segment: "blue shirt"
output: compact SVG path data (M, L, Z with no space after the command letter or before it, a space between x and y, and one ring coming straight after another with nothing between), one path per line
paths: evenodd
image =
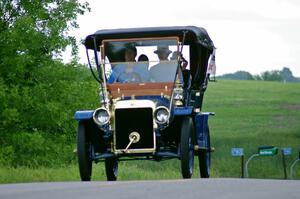
M124 83L129 82L136 83L145 82L149 81L150 77L148 69L148 64L146 63L130 63L128 64L119 64L114 67L110 76L108 80L108 83L112 83L117 82Z

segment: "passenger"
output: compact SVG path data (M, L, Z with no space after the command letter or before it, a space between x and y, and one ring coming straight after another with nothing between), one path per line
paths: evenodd
M168 59L169 54L173 51L170 51L168 46L159 46L158 45L157 50L154 51L155 55L156 53L160 61L167 61Z
M177 62L173 60L169 61L168 57L169 55L172 51L170 51L168 46L158 46L154 53L157 54L157 55L159 59L159 63L155 65L150 68L150 75L151 81L158 82L167 82L171 81L173 82L175 77L177 66Z
M138 63L138 67L135 67L135 71L140 75L141 75L142 80L145 82L146 82L150 80L149 67L149 59L146 54L141 54L138 59L139 65Z
M185 83L184 84L185 86L189 86L191 82L191 77L189 69L187 68L188 64L188 62L183 56L180 52L175 51L175 52L172 53L171 60L176 60L177 64L178 62L178 57L179 59L179 64L181 65L181 69L179 75L180 80Z
M142 54L141 54L138 59L138 61L143 61L148 62L149 60L150 59L146 56L148 55Z
M171 58L169 59L178 61L178 55L180 56L179 59L179 60L182 65L182 69L185 70L187 69L188 62L182 55L182 54L176 51L174 53L173 51Z
M136 62L135 58L137 54L137 50L136 47L132 46L127 46L129 47L126 47L124 56L125 60L126 63L119 64L114 67L110 76L108 80L108 83L121 82L121 83L128 82L134 82L141 81L139 75L134 73L134 68L136 64Z
M171 58L169 59L173 60L177 60L178 58L178 54L176 50L174 53L173 51Z

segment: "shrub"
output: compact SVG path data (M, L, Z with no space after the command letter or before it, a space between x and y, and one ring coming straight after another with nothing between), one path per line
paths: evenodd
M15 167L24 166L28 167L35 168L42 166L47 167L54 167L71 164L75 163L76 157L72 152L74 147L74 143L65 137L61 136L56 138L50 138L50 136L37 132L33 133L23 132L12 134L7 140L7 145L0 148L0 164L6 166L10 166Z
M83 109L94 109L98 106L97 101L97 84L92 78L87 68L81 66L75 67L57 62L51 63L53 64L34 69L31 79L32 84L26 84L6 85L0 81L0 87L4 89L0 91L0 157L0 164L4 164L14 166L25 166L36 167L40 165L55 165L68 164L75 160L72 152L75 144L76 130L77 124L73 117L76 110Z

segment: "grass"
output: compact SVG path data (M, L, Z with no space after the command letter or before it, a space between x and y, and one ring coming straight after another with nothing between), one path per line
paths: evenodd
M287 147L292 147L294 150L292 156L287 157L287 165L290 166L292 162L298 155L300 136L300 84L286 84L278 82L242 81L218 81L220 82L210 84L204 103L205 110L209 111L212 110L216 112L216 116L210 119L210 126L212 134L212 143L215 147L216 151L213 155L213 162L212 169L217 171L222 177L239 177L240 163L240 159L231 157L230 151L232 147L239 147L244 148L245 158L249 158L252 154L257 152L257 147L264 145L274 145L280 148ZM275 157L260 157L253 160L249 166L249 176L256 178L282 178L283 176L281 157L279 155Z
M292 155L287 157L288 175L290 165L298 156L298 151L300 147L300 84L274 82L252 81L237 81L223 80L215 83L211 82L205 95L203 106L203 111L214 111L216 115L210 118L211 141L216 150L213 154L212 159L211 177L240 177L240 158L231 157L231 147L239 147L244 148L245 156L246 161L252 154L257 153L257 147L264 145L273 145L279 148L288 147L292 147L293 151ZM21 167L22 168L14 168L0 167L0 183L30 182L37 181L79 181L79 174L77 165L70 165L65 167L53 168L41 168L33 169ZM162 162L142 161L137 161L121 162L119 165L119 180L172 179L176 179L181 178L180 167L180 162L177 160L171 160ZM249 176L252 178L269 178L278 179L283 178L283 173L281 155L271 157L260 157L253 159L249 165ZM93 166L93 180L106 180L104 166L103 162ZM294 176L295 179L300 179L300 164L295 165ZM199 177L197 158L194 172L194 178Z

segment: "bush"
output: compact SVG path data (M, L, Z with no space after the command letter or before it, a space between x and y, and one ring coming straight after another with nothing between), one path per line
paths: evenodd
M0 165L7 166L11 166L13 164L14 156L14 150L13 146L7 146L3 147L3 145L0 149Z
M75 146L73 140L69 141L66 137L62 136L55 138L50 139L50 136L42 134L37 132L33 133L23 132L11 134L11 136L6 139L8 145L0 147L0 165L15 167L24 166L32 168L36 168L41 166L48 167L54 167L71 164L74 164L76 159L75 155L72 152Z
M87 68L80 66L76 67L56 62L51 63L53 64L34 69L31 75L31 84L26 84L6 85L0 80L0 100L0 164L15 166L29 166L31 167L67 164L71 163L74 159L72 152L75 145L75 141L77 124L73 117L76 110L83 109L94 109L98 106L97 101L97 83L92 78Z

